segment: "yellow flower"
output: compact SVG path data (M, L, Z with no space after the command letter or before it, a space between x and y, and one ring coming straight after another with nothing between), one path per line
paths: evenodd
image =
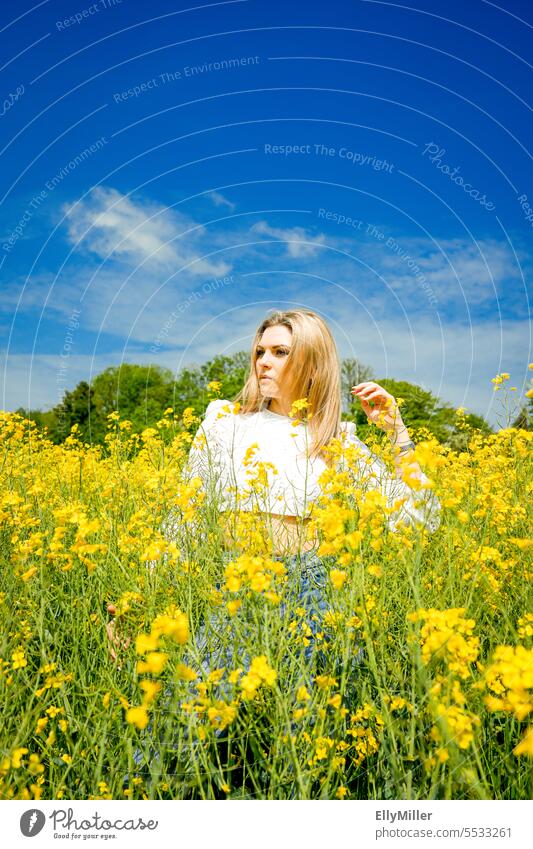
M268 664L266 656L262 655L253 659L248 674L244 675L240 682L240 686L243 691L243 697L250 699L254 697L258 688L264 683L268 686L272 686L277 677L277 672Z
M422 661L426 665L433 660L443 660L447 665L450 671L457 674L463 679L468 677L471 673L470 665L476 661L479 648L479 638L472 636L475 620L464 618L465 608L453 608L442 610L432 608L427 610L421 609L407 615L407 620L413 622L421 621L425 624L421 627L420 641L422 648Z
M358 549L361 542L363 538L363 532L359 530L358 531L354 531L346 535L345 538L346 544L352 549Z
M148 725L149 719L147 708L143 706L129 708L126 713L126 721L140 730L144 729Z
M299 687L297 691L296 696L297 701L306 701L310 699L311 697L307 689L307 688L303 685Z
M23 648L20 645L12 654L12 669L15 670L21 668L27 667L27 661L25 657L25 653Z
M518 745L513 749L513 752L516 756L525 755L529 757L533 757L533 726L530 726L526 731L522 739Z
M446 705L443 703L438 703L433 710L436 716L445 726L447 735L462 749L467 749L470 745L474 738L474 731L475 727L480 725L480 721L477 716L456 705ZM443 736L439 727L436 724L432 729L431 733L434 740L438 742L442 742Z
M274 683L277 677L277 672L268 664L266 656L262 655L253 659L251 664L250 671L258 675L264 683L270 686Z
M237 612L242 603L241 600L237 599L238 600L233 600L227 603L227 608L229 613L233 618Z
M337 789L335 796L339 799L344 799L348 792L346 787L342 785Z
M188 618L186 614L179 611L174 607L171 607L167 613L160 615L154 620L151 630L152 634L158 634L171 637L177 643L183 645L187 642L189 635Z
M186 665L182 663L178 663L176 667L176 677L180 680L190 681L194 681L197 677L196 672L192 669Z
M533 709L533 649L527 649L522 645L515 646L498 646L494 653L493 662L485 669L485 679L487 687L496 695L487 695L484 702L490 711L500 711L512 714L520 721L526 718Z
M45 771L45 767L41 764L39 756L36 754L32 754L29 756L28 769L31 775L40 775Z
M258 688L261 684L261 678L256 674L252 673L248 673L242 677L240 684L241 688L242 688L244 697L250 699L254 697Z
M161 688L161 683L150 680L144 680L140 682L140 687L144 694L143 701L143 705L147 705L154 700L155 697Z
M289 418L295 418L299 412L304 412L308 410L310 406L310 402L305 398L300 399L296 400L292 403L291 409L289 413ZM307 413L306 419L312 418L312 413Z
M212 726L216 728L223 729L227 727L234 719L237 713L237 707L233 704L227 704L222 701L217 701L207 709L207 717Z
M145 673L160 674L164 668L168 659L168 654L163 652L149 652L146 656L145 660L139 660L137 663L137 672L141 674Z
M323 674L325 675L319 675L315 677L316 684L319 688L324 690L334 686L337 684L337 679L333 677Z
M209 672L207 679L208 683L218 683L223 676L225 668L224 667L217 669L215 669Z
M12 768L16 769L20 768L22 761L23 756L28 753L29 749L22 747L20 748L16 748L13 752L11 756L11 764Z
M533 636L533 613L527 613L523 617L518 618L518 635L522 638Z
M406 706L407 703L405 699L401 697L393 697L390 702L389 707L391 711L399 710Z
M135 646L137 655L145 654L146 652L155 651L159 648L159 634L139 634L136 638Z
M338 590L342 588L347 578L347 573L344 571L336 569L332 569L329 574L334 588Z

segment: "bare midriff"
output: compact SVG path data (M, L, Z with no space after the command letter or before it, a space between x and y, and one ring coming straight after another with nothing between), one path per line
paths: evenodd
M316 534L312 531L311 519L294 516L268 513L260 513L258 517L271 545L273 555L284 556L317 549L319 544ZM231 513L221 513L225 547L230 550L236 550L236 541L231 528Z

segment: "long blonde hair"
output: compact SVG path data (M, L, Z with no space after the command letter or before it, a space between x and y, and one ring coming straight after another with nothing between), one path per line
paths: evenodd
M243 414L256 412L268 406L268 401L261 395L256 370L256 349L266 328L282 325L292 332L292 341L283 376L287 380L292 401L307 398L311 417L308 424L311 440L308 449L309 457L318 457L329 440L340 435L341 391L340 362L334 338L324 320L314 312L306 310L291 310L287 311L275 311L262 321L256 332L251 351L250 373L243 387L234 400L242 404L239 412ZM326 454L323 458L330 465L330 460Z

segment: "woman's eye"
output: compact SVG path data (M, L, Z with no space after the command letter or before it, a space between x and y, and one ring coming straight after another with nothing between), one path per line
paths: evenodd
M279 356L279 355L284 356L288 355L289 351L285 349L277 349L276 351L276 355ZM264 350L257 350L256 353L256 357L260 357L264 354Z

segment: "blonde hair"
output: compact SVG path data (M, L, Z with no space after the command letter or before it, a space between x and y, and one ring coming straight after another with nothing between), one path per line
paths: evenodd
M240 413L244 414L256 412L268 406L266 399L261 395L256 370L256 349L265 330L270 327L286 326L292 332L292 342L283 375L288 382L289 393L292 401L307 398L311 415L308 425L311 440L308 450L309 457L318 457L330 439L340 436L341 391L340 362L335 342L331 332L322 318L314 312L306 310L291 310L287 311L275 311L264 319L257 330L252 345L249 375L243 387L234 400L241 404ZM330 465L330 458L326 455L322 458Z

